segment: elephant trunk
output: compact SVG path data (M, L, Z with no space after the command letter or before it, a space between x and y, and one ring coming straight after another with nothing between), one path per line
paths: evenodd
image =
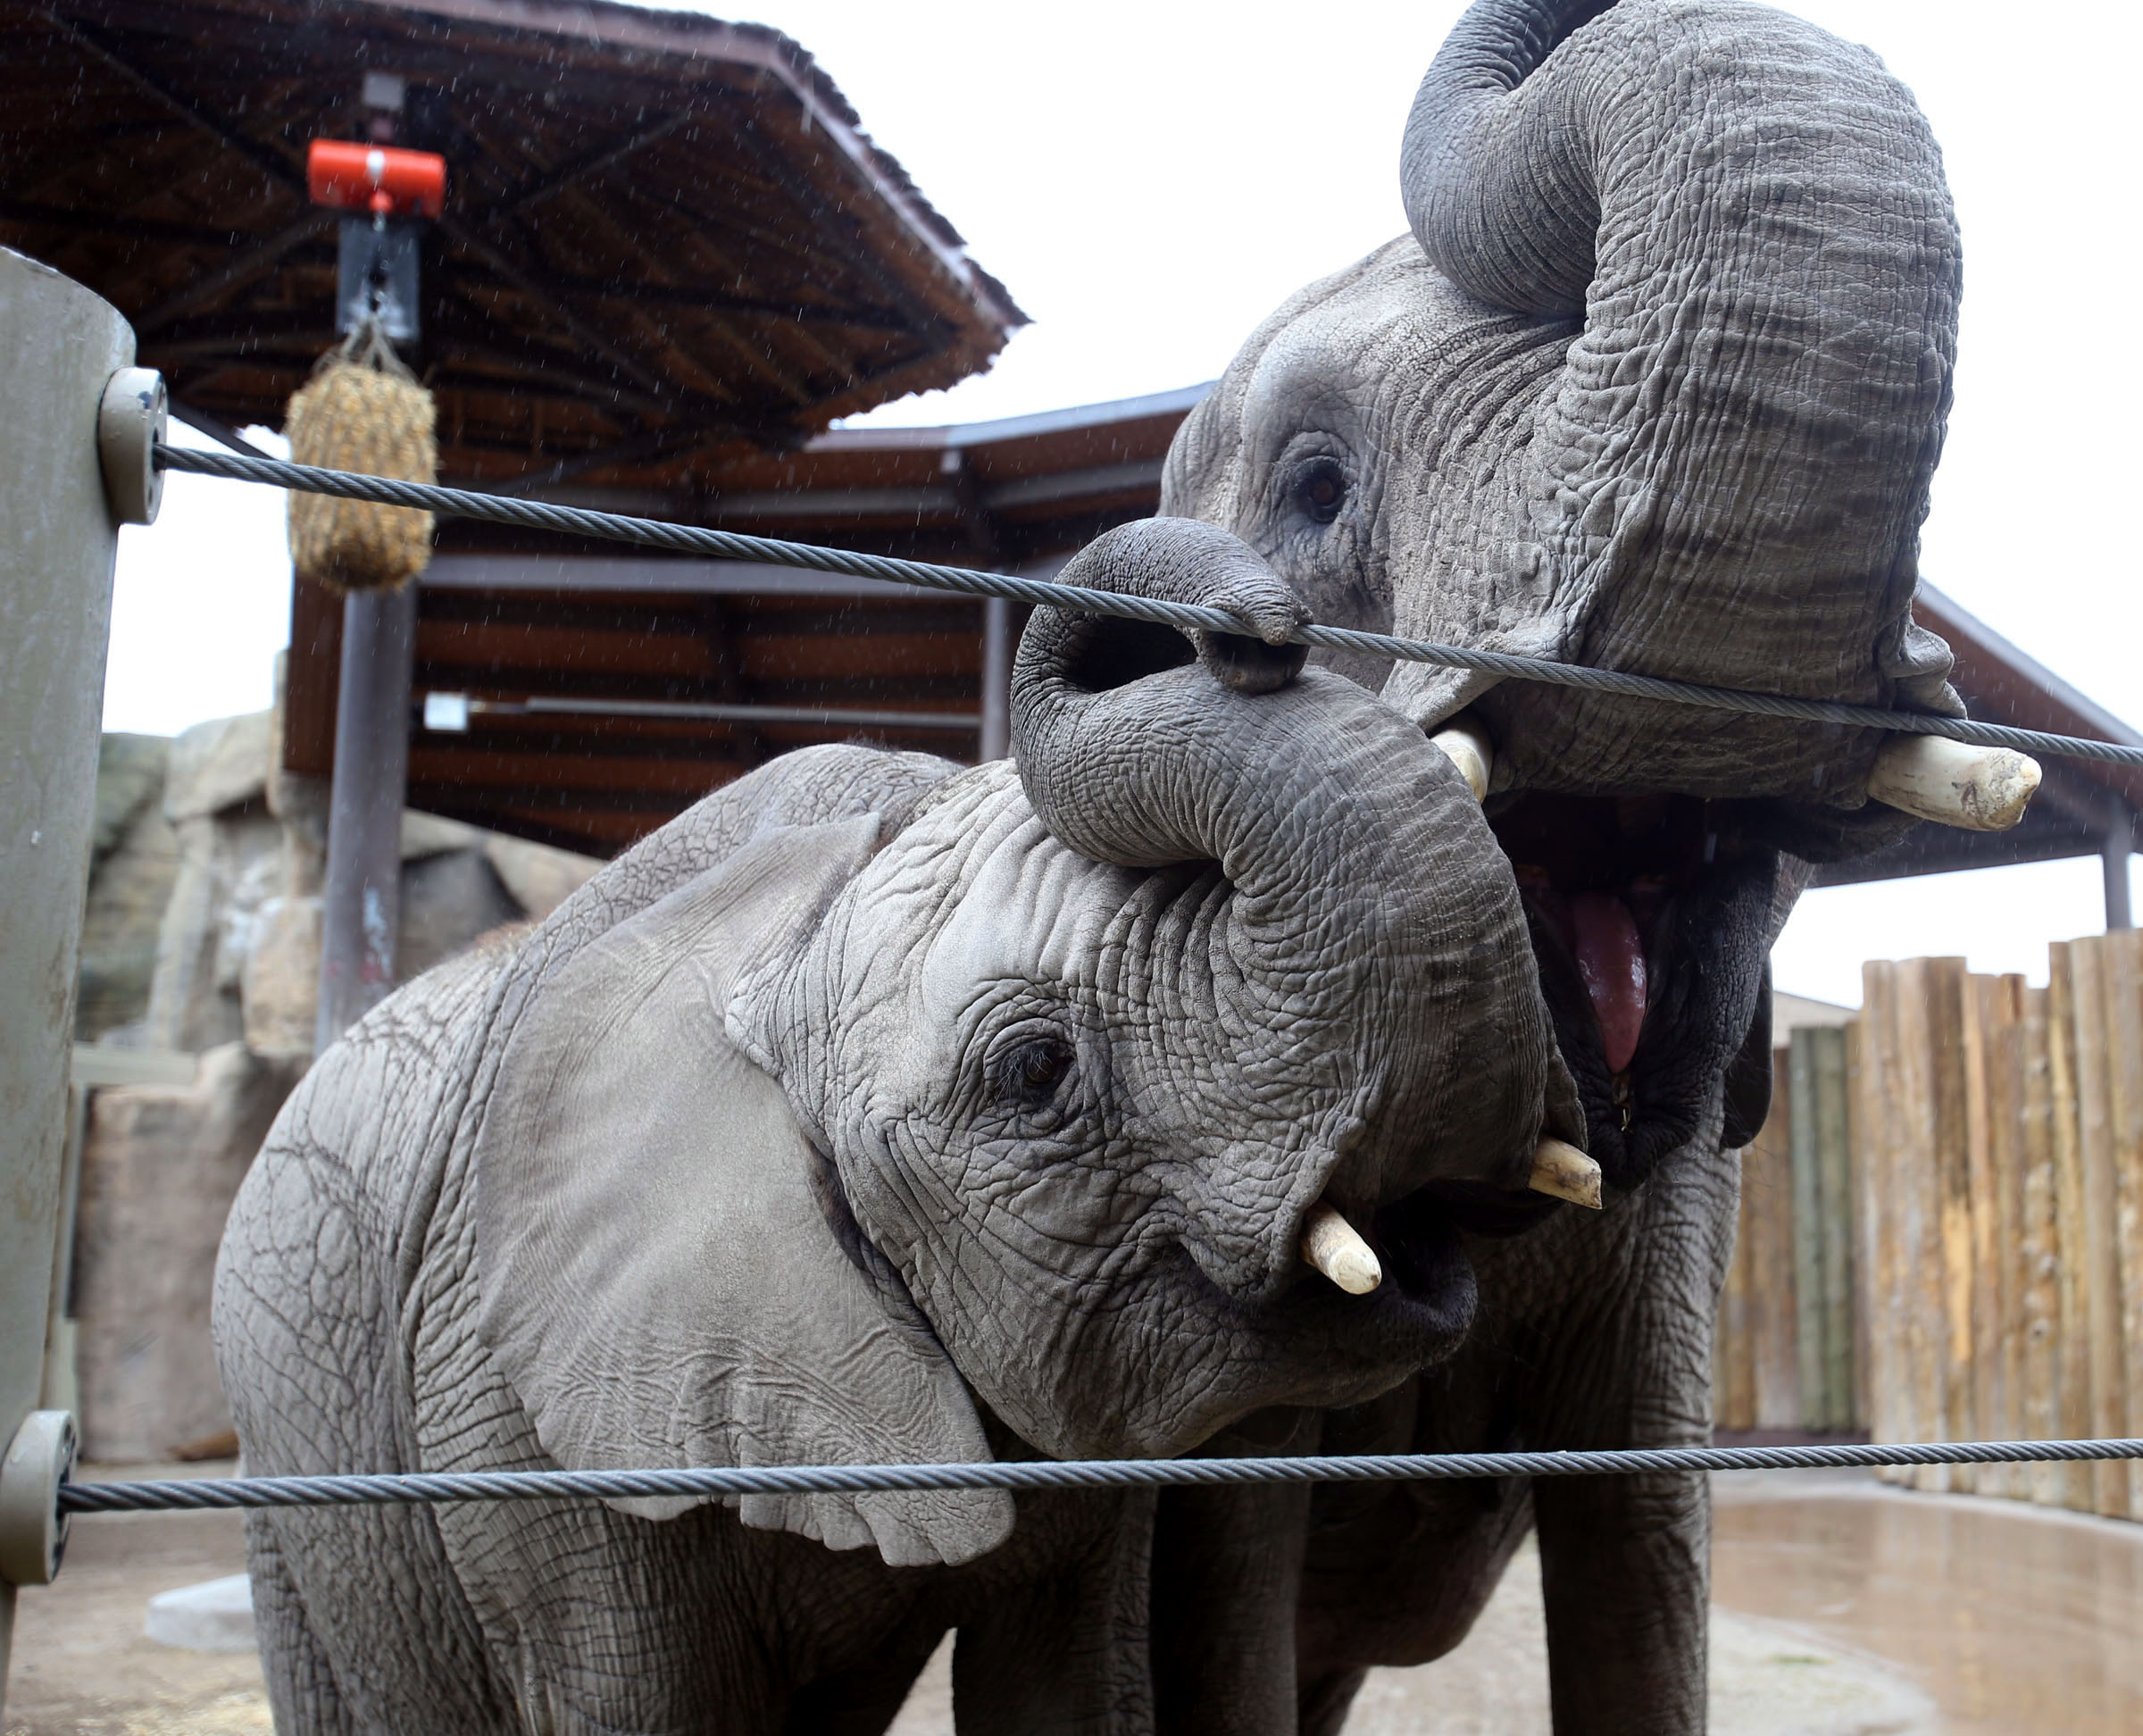
M1479 0L1450 38L1423 80L1405 131L1401 182L1411 224L1431 264L1473 296L1537 319L1583 321L1538 411L1511 544L1514 581L1539 604L1539 654L1723 686L1954 711L1946 647L1910 624L1919 533L1950 398L1959 272L1957 236L1936 146L1908 94L1872 55L1783 13L1728 0ZM1653 706L1504 689L1514 772L1532 786L1603 791L1666 784L1692 793L1856 799L1876 739Z
M1362 1211L1441 1176L1523 1188L1544 1112L1550 1047L1514 881L1462 775L1403 715L1345 678L1301 667L1302 649L1283 642L1305 613L1293 590L1243 543L1211 525L1162 518L1119 527L1079 555L1063 581L1228 609L1257 629L1260 638L1202 635L1196 646L1172 630L1116 619L1038 610L1022 640L1013 677L1012 747L1025 793L1051 833L1086 856L1130 868L1214 861L1230 886L1227 920L1216 930L1212 966L1235 984L1222 1000L1247 1009L1247 1025L1218 1035L1240 1088L1282 1104L1298 1098L1304 1081L1354 1080L1356 1108L1379 1130L1359 1137L1282 1131L1358 1152L1343 1164L1348 1204ZM1294 1248L1246 1214L1234 1253L1256 1263Z
M1225 531L1193 521L1158 519L1126 524L1095 541L1062 572L1062 582L1230 610L1259 629L1263 638L1200 635L1114 618L1038 610L1021 641L1012 682L1012 746L1024 790L1049 831L1084 855L1141 869L1208 859L1218 863L1236 892L1239 924L1263 964L1285 952L1299 961L1289 992L1322 986L1318 969L1330 954L1373 954L1426 918L1442 895L1418 866L1437 819L1471 805L1464 785L1397 714L1354 685L1301 672L1305 651L1285 638L1308 615L1293 591L1253 550Z

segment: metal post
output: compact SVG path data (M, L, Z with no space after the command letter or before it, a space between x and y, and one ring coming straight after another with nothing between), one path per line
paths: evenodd
M98 454L99 403L113 373L133 361L134 336L116 309L47 267L0 248L0 1453L39 1404L61 1185L79 935L89 855L117 531ZM0 1582L0 1697L4 1697L15 1586Z
M2133 928L2130 884L2129 861L2134 840L2134 816L2124 805L2109 803L2110 815L2102 844L2105 928L2110 932Z
M1014 646L1012 627L1012 605L1007 599L994 597L985 599L983 630L983 665L981 685L981 720L979 759L988 761L1006 757L1009 752L1009 689Z
M392 591L355 592L346 597L330 807L315 1053L323 1051L394 988L399 914L400 826L405 797L412 670L417 595L414 584Z

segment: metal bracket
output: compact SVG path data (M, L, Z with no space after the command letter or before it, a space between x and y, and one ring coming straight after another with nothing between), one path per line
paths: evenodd
M99 455L106 496L114 519L118 523L146 525L154 522L160 506L163 476L154 462L154 448L167 438L169 401L163 376L154 369L129 367L116 371L105 386L96 419Z
M44 1410L30 1413L19 1428L0 1465L0 1581L17 1585L49 1584L56 1577L63 1555L71 1520L58 1511L60 1486L71 1477L77 1461L78 1440L73 1416L67 1411Z

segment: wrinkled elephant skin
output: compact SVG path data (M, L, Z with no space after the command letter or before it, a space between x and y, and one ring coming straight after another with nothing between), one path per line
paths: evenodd
M1919 533L1950 398L1960 254L1938 150L1910 96L1874 57L1783 13L1732 0L1478 0L1427 72L1405 133L1401 187L1413 233L1299 293L1259 329L1180 432L1165 469L1162 511L1224 526L1284 573L1323 622L1720 686L1955 714L1947 647L1911 622ZM1460 713L1495 746L1485 809L1523 895L1542 986L1609 1195L1602 1215L1500 1201L1468 1223L1522 1234L1469 1242L1482 1303L1462 1352L1371 1406L1298 1424L1288 1439L1339 1451L1690 1445L1708 1439L1710 1331L1735 1220L1738 1148L1761 1125L1770 1090L1767 953L1814 864L1882 847L1912 823L1865 795L1879 733L1706 711L1353 656L1332 661L1431 731ZM1302 1730L1337 1731L1363 1668L1434 1657L1461 1638L1529 1523L1539 1526L1559 1731L1672 1732L1702 1728L1706 1504L1697 1478L1321 1490L1303 1542L1298 1648ZM1163 1498L1157 1616L1188 1607L1272 1636L1238 1526L1280 1524L1279 1497ZM1190 1631L1156 1636L1164 1728L1187 1732L1291 1728L1188 1665L1202 1644Z
M602 871L540 926L449 963L395 995L318 1063L280 1118L234 1210L218 1275L218 1350L249 1467L259 1473L908 1462L1179 1453L1276 1405L1320 1410L1371 1401L1456 1349L1474 1315L1463 1213L1522 1195L1538 1137L1579 1135L1577 1098L1555 1056L1513 874L1457 771L1397 711L1268 640L1180 637L1043 614L1030 627L1013 680L1015 768L836 747L799 751L718 792ZM960 1628L955 1677L962 1731L1150 1731L1147 1624L1150 1492L944 1492L489 1504L256 1514L249 1523L255 1597L279 1728L293 1732L878 1730L945 1629ZM1241 610L1283 639L1302 602L1237 540L1201 524L1157 520L1108 537L1080 558L1116 585ZM1305 1218L1322 1200L1377 1240L1388 1276L1372 1295L1347 1295L1298 1256Z

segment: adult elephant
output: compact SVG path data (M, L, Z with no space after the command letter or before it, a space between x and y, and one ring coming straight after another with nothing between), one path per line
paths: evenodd
M1280 643L1305 615L1295 594L1232 537L1201 524L1157 520L1111 533L1068 576L1232 610L1264 637L1185 638L1130 622L1045 615L1023 642L1013 689L1018 772L842 747L788 755L710 797L601 872L538 928L444 966L394 995L321 1060L283 1113L233 1212L217 1281L218 1354L250 1468L271 1473L955 1460L1179 1453L1264 1407L1358 1403L1452 1350L1472 1319L1473 1279L1449 1223L1404 1203L1453 1185L1522 1199L1541 1132L1581 1132L1538 991L1513 875L1454 765L1382 702ZM595 1499L250 1515L254 1595L279 1730L815 1732L881 1728L946 1627L961 1629L955 1685L963 1732L1151 1730L1146 1620L1150 1494L967 1492L599 1502ZM1361 1225L1381 1218L1382 1283L1366 1289Z
M1727 687L1954 714L1947 647L1911 622L1918 536L1950 398L1959 246L1936 146L1908 94L1873 57L1782 13L1728 0L1484 0L1464 15L1425 77L1405 132L1401 182L1413 233L1296 296L1255 335L1180 431L1166 466L1162 510L1222 524L1261 551L1330 622ZM1708 1439L1711 1327L1733 1231L1739 1148L1764 1119L1769 1091L1768 950L1813 864L1891 841L1912 820L1869 797L1880 735L1360 660L1341 664L1427 730L1460 720L1489 745L1487 814L1522 890L1540 978L1610 1196L1601 1216L1561 1210L1515 1239L1473 1239L1480 1321L1460 1354L1367 1407L1303 1422L1287 1442L1359 1450L1680 1446ZM1157 1606L1208 1623L1160 1649L1164 1719L1180 1731L1291 1730L1267 1679L1235 1694L1211 1691L1212 1620L1300 1686L1302 1730L1335 1731L1367 1665L1431 1659L1462 1638L1530 1524L1539 1533L1557 1730L1661 1733L1704 1727L1708 1506L1702 1478L1665 1476L1238 1494L1169 1496L1163 1506ZM1535 1208L1457 1201L1473 1232L1520 1229ZM1263 1592L1299 1574L1300 1620Z

